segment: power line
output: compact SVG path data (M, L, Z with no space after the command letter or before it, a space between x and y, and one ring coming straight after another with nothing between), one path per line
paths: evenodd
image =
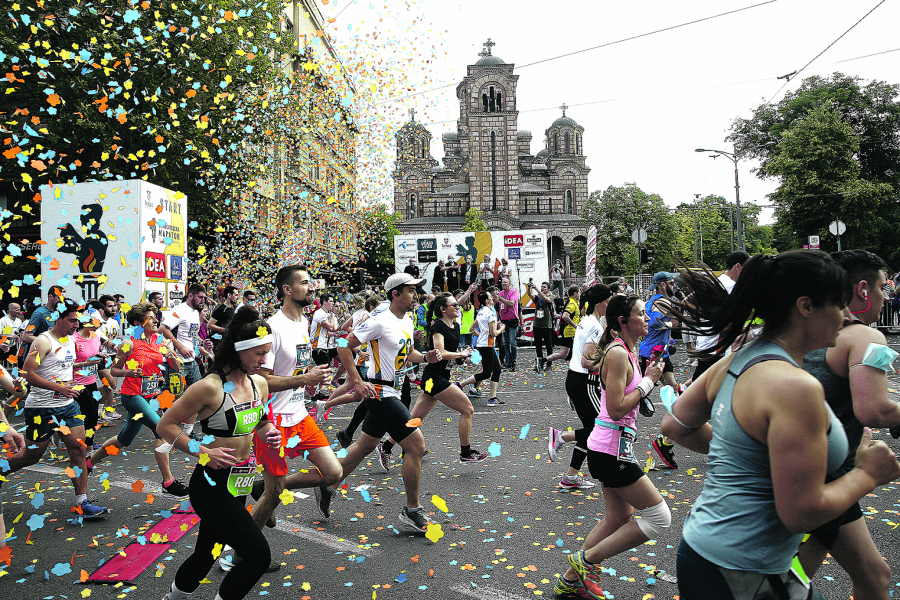
M813 62L820 57L871 14L887 0L881 0L878 4L869 11L823 50L801 68L790 75L783 84L769 100L766 104L770 104L772 101L784 88L792 79L801 73Z
M518 66L516 68L521 69L551 61L598 49L657 34L729 15L772 3L777 2L777 0L768 0L761 3L683 23L617 40L596 46L544 59ZM455 82L449 84L414 93L384 101L379 104L385 104L453 87L459 84Z

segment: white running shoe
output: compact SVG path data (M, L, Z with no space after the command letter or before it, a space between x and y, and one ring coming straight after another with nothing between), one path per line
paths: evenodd
M391 454L384 451L383 446L383 441L376 446L376 452L378 456L378 463L384 472L389 472L391 465Z
M548 434L548 452L550 460L555 462L558 459L557 454L558 450L564 442L562 439L560 430L550 427Z
M579 473L576 477L571 477L564 475L557 485L563 489L589 489L593 488L597 485L590 481L585 480L583 476Z
M324 418L325 414L325 405L328 400L317 400L315 410L315 420L317 424L321 422Z

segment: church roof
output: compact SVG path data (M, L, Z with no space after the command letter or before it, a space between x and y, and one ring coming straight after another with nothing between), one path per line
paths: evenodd
M499 57L491 55L481 57L475 64L478 66L490 66L507 64L504 60Z
M546 148L544 148L537 153L536 158L538 158L548 156L549 152Z
M578 124L571 118L566 116L562 116L554 121L551 127L564 126L578 127Z
M450 131L442 134L442 138L445 139L458 139L458 133L455 131Z
M517 133L517 137L521 138L524 137L532 137L532 135L531 131L525 130L518 130Z
M400 130L401 132L414 131L422 131L429 132L422 124L415 121L408 121Z
M457 184L446 188L436 193L440 194L468 194L470 189L468 184L465 183L461 184Z

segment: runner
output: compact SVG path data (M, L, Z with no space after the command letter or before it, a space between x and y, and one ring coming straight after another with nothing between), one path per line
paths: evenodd
M683 600L746 598L746 590L771 590L766 597L820 598L794 558L804 534L842 515L858 500L879 486L900 478L900 465L888 446L863 432L853 471L828 484L825 477L840 467L848 454L847 434L825 400L821 383L799 367L808 353L822 347L834 347L845 319L850 289L846 272L825 253L798 249L775 256L757 255L748 260L731 295L717 282L689 270L682 271L694 292L695 315L677 315L681 321L718 341L705 354L721 353L743 334L752 315L764 319L763 337L715 363L683 393L663 420L662 432L690 450L708 455L705 484L686 521L677 559L679 594Z
M595 420L601 409L601 399L597 394L597 388L589 383L589 372L590 360L597 352L597 345L605 329L605 318L607 307L612 295L607 286L601 283L588 288L583 297L587 305L586 316L580 321L573 339L573 354L570 361L565 386L570 406L575 410L582 427L574 431L560 431L550 426L548 437L549 459L556 461L559 448L566 442L576 442L568 471L559 481L558 486L563 489L589 489L595 487L594 483L584 479L580 472L587 455L587 442L593 428Z
M471 354L470 348L459 352L460 326L456 321L459 311L458 301L448 292L436 297L429 308L427 319L429 324L426 349L439 351L442 360L434 364L428 364L423 371L421 387L421 391L411 413L412 419L424 419L439 401L460 414L458 429L460 448L459 463L471 463L480 462L486 459L487 454L471 448L470 439L474 410L470 401L459 387L451 384L450 360L467 359Z
M568 301L561 316L560 328L562 334L559 338L560 342L560 347L558 351L552 355L548 356L545 362L545 370L551 370L553 360L566 359L569 357L573 344L575 332L580 318L579 300L580 296L580 288L575 285L570 285L567 291Z
M490 292L483 291L478 294L477 299L481 307L477 313L474 329L477 334L475 346L480 355L482 370L457 384L462 389L469 385L476 386L486 379L490 378L490 394L487 406L493 407L507 404L497 397L501 371L501 366L494 345L496 337L504 331L504 325L498 323L497 315L492 306Z
M19 338L19 331L23 325L24 312L22 310L21 305L15 302L10 302L7 307L6 313L0 319L0 365L9 365L8 357L16 354Z
M73 366L73 380L77 386L83 386L75 400L83 413L86 438L85 442L88 450L96 450L100 446L94 443L94 437L97 430L100 392L97 383L98 369L106 363L109 357L106 353L101 353L101 338L95 333L100 324L98 319L83 316L80 330L73 335L76 351L75 362Z
M534 370L539 373L545 370L545 359L544 355L545 347L547 356L553 355L553 336L552 327L554 306L552 290L547 282L542 282L540 288L535 288L531 279L526 284L526 292L535 304L535 315L533 325L534 342L536 353Z
M160 420L158 428L165 441L200 459L189 482L191 505L200 518L199 532L192 555L182 563L164 600L187 600L205 578L226 544L232 547L243 557L225 576L220 584L216 600L244 599L270 565L271 555L269 545L245 507L246 496L251 490L256 472L251 452L251 434L270 448L278 448L282 442L280 432L266 416L264 407L268 392L266 380L258 374L273 343L272 331L252 307L241 307L236 313L217 347L210 375L188 388ZM198 412L203 433L216 439L207 446L191 440L185 435L181 423Z
M886 299L883 288L887 278L887 264L877 255L861 250L850 250L831 254L832 258L846 270L853 290L848 308L854 318L838 334L836 347L813 350L803 358L803 368L819 380L824 388L826 401L842 424L848 437L849 451L847 458L839 468L825 478L829 482L853 470L857 451L865 427L889 428L900 425L900 404L889 398L887 372L893 374L891 362L898 355L886 346L885 337L880 331L869 326L878 320ZM828 553L845 569L852 581L854 598L887 599L891 578L891 570L872 540L860 504L856 502L840 516L809 532L811 537L800 546L799 557L807 576L813 577Z
M116 354L121 329L117 319L118 309L118 303L115 296L109 295L102 295L96 303L97 309L89 314L90 318L98 320L99 324L96 332L105 351L112 355ZM99 383L98 387L101 394L102 402L100 417L105 421L121 419L122 415L114 409L114 393L117 387L117 381L105 364L99 367L98 376Z
M56 286L51 286L47 298L47 302L35 309L30 318L22 333L18 356L18 360L17 364L21 367L24 363L26 358L30 352L30 346L39 335L49 330L53 322L53 315L57 310L59 303L64 301L65 297L63 288Z
M497 297L500 307L499 319L504 326L503 333L501 337L504 350L504 366L511 371L517 371L517 331L520 324L520 305L518 292L512 285L509 277L505 276L502 279L502 290ZM504 268L506 266L504 258Z
M25 451L27 444L24 437L11 426L1 406L0 408L0 437L4 448L8 447L8 451L2 454L16 455ZM15 379L0 365L0 387L4 390L14 399L24 398L28 393L23 378ZM0 482L0 552L7 545L5 523L3 513L2 490L2 482ZM8 474L0 472L0 474Z
M667 532L671 522L671 513L665 501L639 464L633 452L636 418L642 399L650 394L663 369L658 362L651 363L643 377L634 353L637 340L647 333L648 318L644 311L644 303L635 295L613 297L606 310L607 327L597 343L598 351L592 358L590 370L596 374L595 383L601 388L599 413L587 442L589 467L592 477L602 482L606 514L587 536L581 550L568 556L569 569L558 579L555 590L558 595L570 594L582 597L585 591L595 599L607 598L600 586L601 562ZM634 510L641 511L641 520L633 519Z
M325 383L331 375L331 369L325 364L312 368L311 348L308 321L303 315L304 308L311 303L309 273L304 267L294 265L280 268L275 277L276 294L283 307L268 320L268 327L273 331L272 342L260 371L274 397L268 408L268 419L273 422L281 435L281 445L273 448L260 436L254 437L254 446L257 458L264 468L264 482L254 485L253 496L257 501L253 508L253 519L261 527L265 524L275 526L273 512L281 502L280 497L285 489L291 490L332 484L341 478L342 470L326 436L309 415L305 406L307 386ZM314 470L306 470L289 475L287 460L305 456L315 466Z
M79 405L73 400L80 393L73 380L73 368L76 352L73 334L77 329L81 315L79 305L69 300L63 300L56 306L57 316L51 329L40 334L33 342L22 369L27 382L31 387L25 402L24 416L27 429L25 437L29 447L8 460L9 468L3 475L36 464L46 451L54 432L58 432L69 454L69 461L76 475L71 479L75 493L75 505L71 510L82 518L95 518L106 513L108 509L93 504L87 497L87 471L86 466L85 433Z
M121 390L121 401L127 412L127 420L121 432L108 440L91 455L87 462L89 470L93 469L107 456L131 445L142 427L146 427L156 438L154 455L162 480L163 493L178 498L187 497L188 488L173 476L170 467L169 454L171 447L163 441L157 431L159 403L156 397L162 392L163 363L167 362L173 370L180 370L181 364L171 344L158 333L158 310L154 304L146 302L133 305L126 315L126 322L133 328L131 337L119 346L111 371L113 377L124 377ZM110 448L117 448L115 452L110 452Z
M352 379L355 387L362 390L368 410L359 439L347 449L347 455L340 460L344 477L353 471L365 457L375 449L386 432L403 450L402 474L407 506L400 512L400 521L421 532L425 531L431 520L419 502L419 486L421 474L421 461L425 451L424 437L418 427L411 423L410 411L400 402L400 388L407 363L437 362L441 360L440 352L434 349L423 355L412 348L413 324L407 313L416 300L416 288L425 281L400 272L389 277L384 286L390 304L388 309L372 315L349 335L348 345L337 348L341 363L352 366L352 350L364 342L370 343L371 357L368 364L368 381L363 381L356 369L348 369L348 377ZM332 486L322 486L316 489L317 503L323 515L330 515L330 502L342 482L338 481Z

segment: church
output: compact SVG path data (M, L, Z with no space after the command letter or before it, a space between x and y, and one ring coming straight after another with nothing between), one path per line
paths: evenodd
M544 132L544 147L533 155L531 147L532 133L517 127L518 116L516 86L519 76L514 73L514 65L492 54L493 42L488 38L478 60L467 68L467 75L456 89L460 110L456 131L442 133L444 155L440 164L431 154L432 133L415 119L415 111L410 111L411 118L396 134L397 159L394 172L394 210L404 217L398 228L404 233L461 231L469 208L482 209L488 230L547 229L549 257L551 263L560 258L565 265L573 241L585 241L587 226L581 219L582 209L588 198L587 176L591 169L585 163L582 126L566 114L566 104L561 105L562 114Z

